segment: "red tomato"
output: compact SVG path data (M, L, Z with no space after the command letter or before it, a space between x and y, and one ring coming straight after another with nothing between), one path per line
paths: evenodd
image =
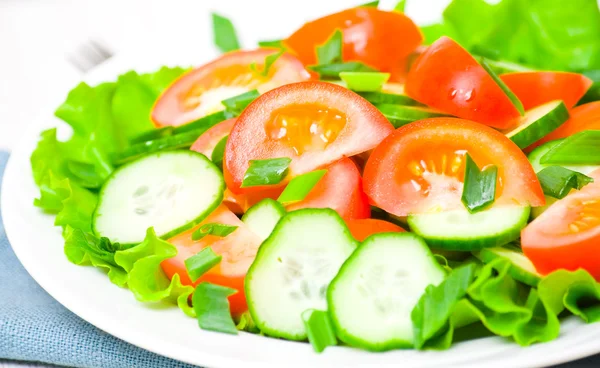
M413 213L450 210L464 207L461 201L465 164L465 153L469 154L481 169L491 164L498 166L498 175L496 195L496 204L542 206L545 202L543 192L533 168L522 151L509 139L498 131L474 122L455 118L435 118L418 121L401 127L385 139L372 153L366 165L364 173L365 191L373 204L397 216L404 216Z
M413 52L421 43L423 38L418 28L411 19L401 13L384 11L375 8L357 7L338 12L307 23L289 37L284 42L288 48L292 50L305 65L317 64L316 47L325 43L338 28L343 32L343 61L360 61L381 71L390 72L402 69L409 54Z
M209 63L194 69L184 74L172 83L158 98L152 110L151 117L156 126L178 126L223 109L222 100L256 89L262 93L285 84L303 81L310 79L310 75L299 60L290 54L283 54L271 67L266 77L252 70L250 66L255 62L259 70L264 67L265 58L278 51L271 49L260 49L252 51L236 51L228 53Z
M563 199L554 203L540 216L521 231L521 242L524 253L534 264L538 272L546 274L558 269L576 270L581 268L586 270L600 282L600 253L598 249L600 242L600 169L589 174L595 180L578 191L573 191Z
M224 138L229 134L236 120L234 117L217 124L209 129L201 135L193 144L190 149L197 152L204 154L206 157L211 158L212 153L216 145Z
M262 95L249 105L239 117L229 136L224 157L224 176L230 190L236 194L264 190L264 187L240 188L244 176L249 166L249 161L254 160L287 157L292 159L289 169L288 178L317 169L342 158L352 156L372 149L394 129L390 122L370 103L358 95L341 86L329 83L316 81L291 84L273 90Z
M553 140L565 138L581 131L588 130L600 130L600 101L595 101L575 107L570 112L570 119L539 141L527 148L528 151L546 142Z
M393 232L404 232L405 230L399 226L387 221L376 219L370 219L365 219L345 220L348 228L355 239L361 242L371 235L380 233Z
M249 230L241 220L224 206L220 206L199 225L192 229L169 239L169 242L177 247L178 253L176 257L165 260L161 265L166 275L171 279L176 272L180 277L183 284L188 285L195 285L204 281L236 289L237 293L229 297L231 311L233 315L238 315L247 310L247 305L244 290L244 278L248 269L253 261L261 241L259 237ZM184 261L210 245L215 253L222 256L221 262L194 282L188 276ZM208 223L219 223L238 227L234 232L224 238L208 235L197 241L192 240L191 235L198 227Z
M445 112L462 118L479 122L500 129L509 128L520 117L520 113L502 89L478 62L464 49L449 37L442 37L434 43L421 54L413 64L407 78L405 87L407 95L418 101Z
M286 207L290 211L303 208L331 208L338 212L343 219L355 219L368 218L370 215L370 206L367 198L363 191L362 180L360 173L356 165L351 159L345 157L326 167L328 171L312 190L304 200Z
M581 74L565 72L539 71L534 71L530 72L520 72L504 74L500 76L502 80L520 100L526 110L533 108L554 100L562 100L568 108L573 107L585 94L592 84L592 80Z

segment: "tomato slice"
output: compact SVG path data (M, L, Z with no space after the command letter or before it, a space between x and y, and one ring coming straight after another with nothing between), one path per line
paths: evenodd
M600 130L600 101L595 101L575 107L570 112L570 119L539 141L527 148L528 151L546 142L553 140L565 138L581 131L588 130Z
M247 310L247 305L244 290L244 278L248 269L253 261L261 241L259 237L249 230L243 222L225 206L221 205L196 227L172 238L168 241L177 247L178 253L176 257L165 260L161 265L166 275L171 279L175 273L179 275L183 284L195 286L199 283L204 281L236 289L239 292L229 297L231 311L233 315L238 315ZM194 282L188 276L184 261L210 245L215 253L222 256L221 262ZM224 238L208 235L197 241L192 240L191 235L197 228L207 223L219 223L238 227L234 232Z
M546 274L558 269L576 270L581 268L586 270L600 282L600 253L598 249L600 242L600 169L589 174L595 180L578 191L573 191L563 199L554 203L540 216L522 230L521 237L522 248L525 254L534 264L538 272Z
M498 166L498 177L495 204L540 206L545 203L544 196L535 172L524 153L509 139L498 131L471 121L453 118L434 118L418 121L401 127L385 139L372 153L366 165L364 173L365 191L373 204L397 216L405 216L412 213L423 213L465 208L461 202L466 152L470 155L480 168L492 165Z
M380 233L393 232L404 232L405 230L399 226L390 222L382 220L376 219L363 219L345 220L348 228L355 239L361 242L371 235Z
M540 71L533 71L531 72L519 72L503 74L499 77L519 99L526 110L533 108L554 100L562 100L568 108L572 107L582 98L593 83L592 80L581 74L566 72Z
M442 37L434 43L421 54L413 64L407 78L405 87L407 95L420 102L458 117L479 122L497 128L504 129L514 125L516 119L520 117L520 113L502 89L486 71L464 48L448 37Z
M381 71L388 72L400 71L404 72L403 68L406 64L406 59L421 43L423 38L418 28L412 20L399 12L391 12L380 10L376 8L356 7L332 14L307 23L295 32L284 41L285 45L296 54L305 65L317 64L316 47L325 43L338 28L343 32L343 61L360 61Z
M370 206L367 198L363 191L362 180L360 173L356 165L351 159L345 157L326 167L328 171L312 190L304 200L287 206L288 211L304 208L331 208L338 212L343 219L357 219L368 218L370 215Z
M251 64L256 63L258 70L264 67L266 57L278 51L271 49L261 49L252 51L236 51L228 53L209 63L194 69L184 74L172 83L158 98L152 110L151 117L156 126L178 126L195 120L208 114L223 110L222 100L256 89L262 93L285 84L302 81L310 79L310 75L299 60L290 54L283 54L271 67L267 76L262 75L251 69Z
M229 134L236 120L237 119L233 118L224 121L212 127L202 134L193 144L190 149L203 154L210 159L213 151L216 145L224 138Z
M330 83L314 81L290 84L265 93L248 106L238 119L232 130L227 143L224 162L224 176L230 190L237 194L244 192L264 190L264 187L239 188L251 160L287 157L292 159L289 169L288 178L311 171L345 157L349 157L372 149L393 130L391 123L370 103L358 95L343 87Z

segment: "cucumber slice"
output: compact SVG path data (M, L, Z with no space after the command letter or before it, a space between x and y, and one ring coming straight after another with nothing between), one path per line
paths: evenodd
M198 224L221 203L225 186L223 176L215 165L203 155L193 151L172 151L151 154L118 168L107 180L100 191L99 202L93 217L93 230L95 234L123 244L136 244L144 240L146 231L150 227L154 227L156 234L161 237L167 239Z
M483 262L488 263L498 258L502 258L507 260L512 264L509 270L509 274L515 279L533 287L536 287L543 276L537 272L532 262L519 250L502 247L496 247L494 248L487 248L473 254Z
M432 248L461 251L471 251L489 247L501 246L515 240L520 236L520 232L527 224L530 212L530 207L504 206L498 206L472 214L465 209L460 209L436 213L414 214L408 216L408 223L412 231L423 237Z
M395 128L397 128L415 121L435 117L451 116L450 115L434 110L425 107L409 106L386 104L377 104L376 106L385 117L392 123Z
M516 128L509 130L504 130L503 133L515 143L519 148L523 149L538 141L556 129L569 119L569 115L568 110L562 101L556 100L527 111Z
M118 166L126 163L151 153L188 148L193 144L196 140L205 130L198 129L191 131L144 142L142 143L135 144L127 148L115 158L114 163Z
M411 312L428 285L437 285L443 281L445 273L421 238L411 233L386 233L370 236L350 257L343 265L337 275L331 283L328 292L328 305L334 326L340 340L350 345L374 351L380 351L398 348L408 348L413 346L413 327L411 317Z
M263 241L268 238L277 223L286 213L285 208L277 201L267 198L254 205L243 215L242 220L254 233L260 237L262 242Z
M276 225L272 233L260 247L257 255L246 276L245 283L245 290L250 313L260 330L268 335L293 340L305 340L307 336L301 314L308 309L327 310L326 293L329 283L337 273L341 265L354 250L358 244L352 237L343 220L333 209L301 209L287 214Z

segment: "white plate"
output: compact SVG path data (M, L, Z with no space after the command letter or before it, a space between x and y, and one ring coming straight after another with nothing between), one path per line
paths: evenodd
M243 333L237 336L201 331L194 320L187 317L175 307L164 305L148 305L137 302L129 291L112 285L102 271L89 267L79 267L68 262L63 253L63 241L59 229L53 226L53 217L45 215L31 204L38 193L31 175L29 157L35 147L40 130L61 124L51 113L65 97L63 93L58 93L38 123L27 132L12 154L5 173L1 202L5 227L15 253L31 275L48 293L77 315L101 329L123 340L156 353L189 363L213 367L263 367L299 366L328 367L396 366L400 364L404 367L525 367L546 366L580 358L600 352L600 324L587 325L572 317L563 322L560 338L549 343L522 348L510 341L499 338L486 338L457 344L447 351L441 352L394 351L376 354L344 347L329 348L322 354L315 354L309 344L279 340ZM186 55L162 48L162 52L120 55L93 71L84 79L91 84L113 79L118 74L130 69L145 71L152 70L163 64L177 63L182 65L197 64L211 58L207 37L196 43L196 48ZM288 15L296 20L291 21L292 27L308 15L297 6ZM246 35L246 39L252 39L252 35Z

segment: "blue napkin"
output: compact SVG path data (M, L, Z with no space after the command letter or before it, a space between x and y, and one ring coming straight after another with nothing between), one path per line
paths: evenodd
M187 368L192 366L163 357L129 344L106 333L81 319L61 305L43 290L29 275L19 262L8 242L0 216L0 359L43 362L57 365L90 368L115 368L130 367ZM9 154L0 151L0 181Z
M15 256L8 242L0 214L0 359L27 361L36 361L58 365L88 368L150 367L155 368L191 368L192 366L160 356L129 344L106 333L81 319L61 305L43 290L29 275ZM600 355L559 366L565 368L600 367ZM0 181L8 158L8 153L0 151Z

